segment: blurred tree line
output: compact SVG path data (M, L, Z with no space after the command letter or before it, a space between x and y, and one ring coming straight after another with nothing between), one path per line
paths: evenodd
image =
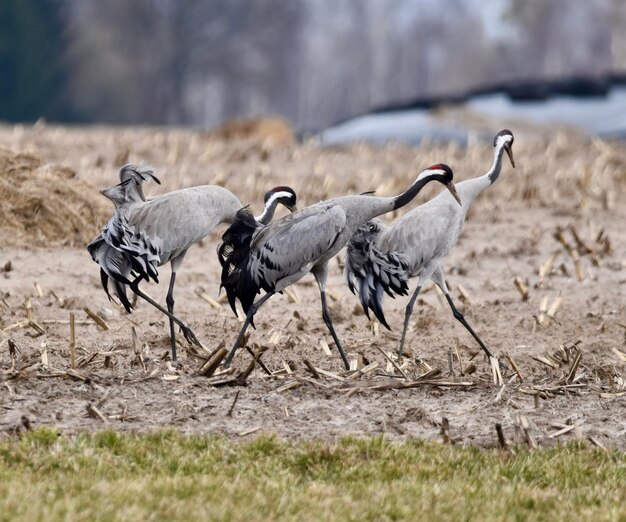
M63 102L64 90L67 85L68 73L64 60L66 45L63 35L63 24L61 18L61 0L1 0L0 5L0 119L13 121L20 120L35 120L41 116L57 119L66 119L71 116L71 109Z
M578 74L593 76L615 70L626 71L626 6L624 0L395 0L4 0L0 1L0 120L33 120L41 116L61 121L96 121L125 123L213 125L227 118L276 114L289 118L300 129L317 129L377 106L428 96L455 94L475 87L520 79L549 78Z

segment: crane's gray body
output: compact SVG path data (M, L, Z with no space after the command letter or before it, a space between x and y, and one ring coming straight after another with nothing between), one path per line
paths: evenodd
M309 206L259 230L252 239L249 266L249 270L258 285L263 287L267 286L276 291L282 290L308 273L325 270L328 262L345 246L356 230L362 223L378 215L391 211L394 204L393 198L379 198L368 196L343 196Z
M171 261L173 271L177 269L189 248L208 234L221 222L230 223L242 205L232 193L220 186L205 185L174 191L144 202L128 196L126 201L116 202L116 212L99 236L89 245L88 250L109 277L115 279L118 274L124 275L126 285L134 266L133 259L142 259L147 257L151 265L155 268ZM146 268L146 274L150 275Z
M406 295L410 278L419 277L418 285L406 308L404 326L400 347L401 354L406 333L408 321L418 294L425 281L431 279L440 287L449 303L454 315L475 338L486 353L491 357L491 353L454 305L448 291L445 281L441 261L458 241L470 206L476 197L497 179L501 170L503 152L507 152L514 167L511 146L513 142L512 132L505 130L494 137L494 159L491 169L483 176L457 183L456 189L460 199L460 206L448 192L444 192L401 217L392 225L387 227L379 220L364 223L350 241L345 266L345 273L350 290L354 293L358 292L365 314L371 309L382 323L389 328L383 313L383 301L384 293L391 295Z
M159 253L159 266L171 261L174 266L180 264L189 247L201 240L221 223L231 223L242 205L236 196L222 186L206 185L177 190L154 198L132 208L128 216L128 223L134 230L143 232Z
M412 210L400 218L391 227L383 227L375 240L375 245L383 252L394 252L403 258L407 265L407 276L411 278L422 274L426 279L432 274L443 257L447 255L453 246L457 243L461 233L467 212L474 196L474 183L478 180L469 180L455 184L457 192L461 198L462 205L458 204L448 192L442 192L434 198Z

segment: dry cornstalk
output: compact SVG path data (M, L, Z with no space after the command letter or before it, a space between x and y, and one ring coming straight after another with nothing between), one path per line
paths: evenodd
M599 440L592 436L588 436L588 440L594 445L600 449L604 451L607 451L607 449Z
M343 382L345 381L345 378L335 373L319 368L315 367L316 371L320 374L337 380Z
M45 341L44 340L41 344L41 349L40 353L41 359L41 364L44 369L47 369L48 365L48 360L47 345Z
M613 399L621 397L625 395L626 395L626 391L622 391L624 392L606 393L607 392L603 393L600 394L600 398L605 399Z
M87 408L87 415L90 417L96 418L106 423L108 421L105 416L101 413L97 407L91 403L88 403Z
M495 429L497 434L498 442L500 446L501 449L506 451L508 450L508 446L504 435L502 426L499 422L495 424Z
M552 369L556 369L560 366L556 362L544 356L537 356L531 355L531 359L532 358L541 363L544 364Z
M569 224L569 229L576 244L578 250L582 252L583 255L587 254L591 254L595 252L595 250L586 244L579 236L574 226Z
M516 363L511 356L507 353L505 353L504 356L507 361L510 365L518 377L520 381L524 381L521 371Z
M317 370L308 359L304 359L303 362L306 367L311 374L312 374L315 379L320 379L320 375L318 371Z
M37 337L45 334L46 332L44 328L35 321L33 320L32 320L28 322L28 326L34 329L37 335L34 337Z
M286 287L283 291L287 296L290 302L294 304L296 304L300 303L300 298L294 286Z
M559 255L559 252L555 253L542 264L539 268L539 278L540 280L538 286L542 285L545 278L550 275L553 265L555 261Z
M235 396L227 413L226 416L231 417L240 394L240 390L237 390Z
M70 312L69 316L70 326L70 366L72 370L76 369L76 352L75 329L75 316L73 312Z
M537 319L537 323L541 325L546 321L546 314L548 306L548 297L544 296L541 301L540 304L539 309L539 313Z
M199 370L198 374L206 377L210 377L215 371L219 365L226 356L228 352L224 347L220 347L212 356L207 359L207 360Z
M237 434L241 437L249 435L261 429L261 426L256 426L249 428L242 431Z
M278 393L281 393L290 390L301 387L303 383L297 380L295 380L284 384L280 386L274 390Z
M555 239L562 244L570 256L574 264L577 277L578 281L583 281L585 278L584 271L580 261L580 257L578 252L566 239L563 234L563 231L561 227L557 227L557 229L554 235Z
M576 354L574 360L573 360L568 373L564 380L567 384L571 384L575 381L576 374L582 358L582 353L580 349L576 349Z
M375 347L387 360L403 377L406 380L408 380L408 376L406 374L402 369L392 358L392 357L383 350L377 345L375 345Z
M320 339L319 344L323 352L328 356L332 356L332 353L327 342L323 339Z
M547 316L551 319L554 319L556 314L562 303L562 297L558 296L553 302L547 312Z
M626 362L626 353L621 352L620 350L614 347L613 346L612 350L615 354L622 362Z
M209 304L212 308L217 309L221 307L221 304L207 293L205 291L198 289L195 294Z
M257 354L250 347L246 346L245 348L252 357L256 359L257 362L263 371L268 375L272 375L272 373L269 369L260 358L257 358Z
M441 429L440 433L442 437L444 445L445 444L452 444L452 438L450 437L449 430L449 422L447 418L443 416L441 423Z
M85 306L84 311L98 326L104 330L109 330L109 327L102 317L101 317L96 313L91 310L87 307L86 308Z
M577 424L571 424L573 425L568 425L557 431L552 433L547 437L551 438L555 438L570 432L570 431L574 430L577 426Z
M472 302L467 291L463 286L459 284L457 287L460 295L460 299L467 304L472 304Z
M527 301L529 297L528 290L522 279L516 276L513 281L515 286L520 294L522 299L522 301Z
M379 367L379 363L376 361L360 369L348 376L348 380L355 379L373 371Z
M67 320L66 320L45 319L40 321L41 324L46 325L58 324L61 325L69 325L70 323L69 319ZM74 323L78 326L84 326L92 324L92 321L84 320L75 320Z
M29 326L30 322L29 320L24 320L17 323L15 323L4 328L2 331L5 332L15 329L22 328Z

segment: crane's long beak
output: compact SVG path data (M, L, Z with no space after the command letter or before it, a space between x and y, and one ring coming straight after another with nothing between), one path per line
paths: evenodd
M508 155L510 160L513 167L514 169L515 167L515 163L512 149L510 146L506 146L505 149Z
M296 205L291 205L286 207L292 213L297 211L298 210Z
M447 189L448 189L454 198L458 203L458 204L462 206L461 198L460 197L453 183L451 182L447 184L446 185Z

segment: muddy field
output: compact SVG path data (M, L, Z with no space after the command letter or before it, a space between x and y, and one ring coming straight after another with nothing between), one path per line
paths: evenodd
M245 349L236 354L233 374L219 370L211 377L197 375L208 353L223 343L229 349L241 324L218 293L219 267L215 252L223 227L190 251L177 277L176 314L189 323L206 348L206 353L180 342L180 366L168 362L168 328L161 315L144 302L130 316L108 301L100 286L98 270L84 248L84 235L95 234L107 216L97 189L114 183L121 163L145 160L154 166L164 185L145 187L148 195L195 184L219 183L258 210L264 191L280 183L292 186L299 195L299 206L333 196L376 189L378 194L395 194L407 187L421 168L438 161L452 165L457 181L483 174L493 161L490 143L472 141L468 148L424 144L416 149L394 144L379 148L360 145L322 149L311 142L299 144L277 123L259 128L235 128L217 135L183 130L33 127L0 127L0 146L8 151L38 158L32 172L61 167L69 183L75 182L94 209L72 212L73 217L85 216L81 234L72 229L43 237L37 230L45 213L32 216L34 225L0 233L0 429L5 435L32 426L54 426L65 432L111 428L130 432L170 427L186 432L212 432L235 438L271 432L287 438L312 437L328 439L345 435L384 434L393 437L414 436L484 446L497 445L495 424L501 424L507 441L543 445L582 437L599 446L626 448L626 146L586 139L567 132L539 133L514 128L517 170L506 163L500 179L474 203L460 242L445 263L449 288L471 324L497 354L508 361L502 388L493 384L491 369L476 343L454 318L441 295L432 286L421 294L410 327L407 358L394 360L407 298L386 301L386 315L393 332L367 320L343 281L340 257L333 265L329 282L331 314L357 371L346 374L322 321L317 288L311 276L296 284L293 291L273 298L259 313L247 345L255 352L267 348L247 379L241 375L253 358ZM70 369L70 313L76 318L76 369ZM144 286L149 294L164 303L166 284ZM429 186L408 209L426 200L441 189ZM159 271L164 282L170 277L168 266ZM14 214L0 223L17 225ZM304 363L323 371L316 377ZM54 197L52 188L40 197Z

